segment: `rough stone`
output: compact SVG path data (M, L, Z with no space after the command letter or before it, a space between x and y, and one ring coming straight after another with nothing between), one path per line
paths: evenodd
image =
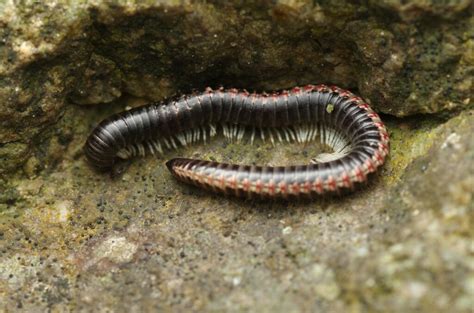
M471 105L473 68L473 21L469 13L473 3L469 1L448 1L440 5L437 1L370 1L360 6L348 1L328 1L317 3L310 1L244 2L239 1L215 2L170 1L140 1L80 1L73 4L67 1L41 2L25 2L19 5L8 2L0 4L1 43L0 57L0 97L4 99L0 113L0 155L8 155L10 160L0 164L0 173L12 172L40 150L61 118L67 105L106 103L126 94L158 101L175 93L221 85L258 90L280 89L310 83L331 83L355 90L370 101L378 111L399 116L459 109ZM26 146L26 154L16 148L12 143ZM39 159L40 163L50 163L46 154Z
M471 104L473 60L471 1L369 1L359 6L350 1L226 1L114 1L92 1L0 3L0 161L0 311L102 311L125 312L169 311L281 312L308 311L335 312L471 312L473 304L474 284L472 252L474 195L474 118ZM211 142L171 152L160 158L137 158L119 180L94 172L86 163L81 149L91 127L114 111L181 92L222 84L256 90L285 88L308 83L334 83L361 93L380 112L391 134L391 156L380 173L363 189L349 196L298 203L249 201L220 197L174 181L163 163L173 156L196 157L210 160L277 165L305 162L322 148L317 145L232 144L220 136Z

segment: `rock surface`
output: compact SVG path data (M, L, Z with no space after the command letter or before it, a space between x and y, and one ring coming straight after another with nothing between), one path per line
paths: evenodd
M474 64L473 22L470 16L472 4L469 0L450 1L441 5L434 1L370 1L365 5L356 5L349 1L327 1L321 4L300 0L282 0L273 5L268 2L221 2L159 1L117 1L112 4L106 1L54 2L45 3L29 2L19 5L6 2L0 5L1 42L0 59L0 96L3 100L0 115L0 173L14 171L31 157L39 159L39 165L51 165L51 158L43 156L54 138L59 139L59 149L65 149L70 138L61 140L62 130L55 127L67 105L106 103L126 94L155 100L181 92L221 85L259 90L281 89L310 83L331 83L355 90L370 101L378 111L398 116L405 116L417 113L430 113L463 108L470 105Z
M368 1L362 6L349 1L322 1L318 4L305 0L201 2L187 1L98 1L0 3L0 220L0 311L90 311L139 312L155 310L204 311L451 312L469 312L474 304L473 258L474 120L471 101L474 54L472 1ZM81 149L90 128L107 115L138 103L219 84L258 90L280 89L310 83L333 83L353 90L365 97L387 122L392 140L391 156L382 172L363 190L345 198L323 199L311 203L253 202L218 197L174 182L162 163L175 155L248 163L287 164L305 160L320 148L316 146L258 144L254 146L230 143L219 137L210 144L179 150L159 159L149 157L135 160L122 178L115 181L92 171L86 164Z

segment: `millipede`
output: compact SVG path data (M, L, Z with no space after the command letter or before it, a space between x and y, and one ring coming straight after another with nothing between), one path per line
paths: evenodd
M274 166L240 165L185 158L174 158L165 163L174 177L180 181L223 194L230 194L242 197L284 198L291 197L314 197L354 190L367 181L368 177L383 165L389 152L389 135L379 116L362 98L336 86L318 85L308 85L274 93L250 93L244 90L220 88L216 90L208 88L203 92L179 97L172 100L153 103L112 115L101 122L90 134L84 147L85 154L91 165L100 171L112 171L114 166L121 160L148 154L161 154L168 149L173 149L200 141L204 142L221 132L230 140L240 141L245 135L252 144L257 137L263 140L305 143L317 140L333 149L333 153L321 153L305 165Z

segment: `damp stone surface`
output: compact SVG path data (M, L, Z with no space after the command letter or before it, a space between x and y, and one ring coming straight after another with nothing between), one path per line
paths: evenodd
M193 311L264 312L313 311L336 312L470 312L474 304L473 233L474 158L472 88L474 54L472 1L367 1L360 5L347 1L159 1L59 1L0 3L0 312L104 312ZM318 145L257 143L253 145L228 141L220 135L207 145L199 144L167 153L162 157L136 158L118 180L94 171L87 164L81 149L89 132L102 119L117 111L178 94L222 86L264 91L321 83L337 85L363 96L382 117L391 135L391 155L382 170L364 189L351 195L306 202L276 202L248 201L218 196L175 182L164 165L167 159L180 156L249 164L285 165L306 162L324 149Z

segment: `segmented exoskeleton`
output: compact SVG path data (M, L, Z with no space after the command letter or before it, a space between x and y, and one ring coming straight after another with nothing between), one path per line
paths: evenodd
M257 135L265 140L307 142L317 139L333 148L335 153L321 155L305 165L271 167L227 164L208 161L179 158L173 159L166 163L172 174L179 180L222 193L251 197L256 196L264 197L311 196L350 190L366 181L369 174L375 172L384 162L389 150L389 137L386 129L379 117L361 98L347 91L334 86L318 85L310 85L303 87L271 94L260 94L230 89L207 90L200 94L185 96L167 103L154 103L116 114L104 120L92 131L85 145L85 154L92 165L100 170L110 170L118 159L126 159L136 155L163 153L163 149L172 149L198 141L205 141L221 130L227 138L239 140L248 134L252 143Z

